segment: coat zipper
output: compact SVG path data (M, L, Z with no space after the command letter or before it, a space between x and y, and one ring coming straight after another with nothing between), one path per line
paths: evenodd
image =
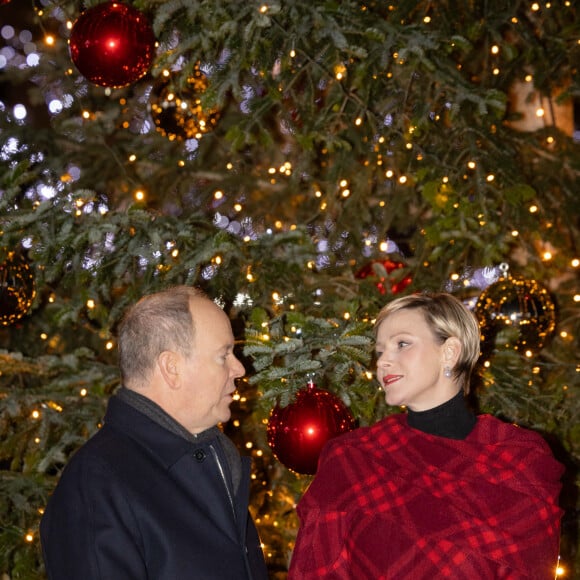
M217 464L218 468L220 474L226 490L232 510L234 521L238 521L237 520L234 503L230 488L227 481L223 467L218 454L213 445L209 445L213 456Z
M232 510L234 521L237 525L237 518L233 499L229 485L228 485L224 469L221 461L217 452L212 444L210 444L209 447L218 467L219 472L225 487L230 503ZM248 575L248 579L252 580L253 576L249 562L248 555L248 549L246 545L244 545L244 561Z

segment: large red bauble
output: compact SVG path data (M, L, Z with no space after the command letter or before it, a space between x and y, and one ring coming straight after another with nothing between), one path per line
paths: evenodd
M112 88L119 88L133 83L141 78L147 73L154 57L155 39L152 28L143 14L133 7L117 2L107 2L88 9L81 14L72 27L69 47L72 60L82 75L94 84Z
M390 284L392 294L397 294L404 290L412 281L411 276L406 276L395 281L389 280L389 275L396 270L404 267L404 264L387 259L385 260L379 260L371 262L362 268L356 273L355 277L359 279L364 279L370 277L377 280L375 285L381 294L385 294L387 290L387 284ZM386 272L387 276L377 273L376 265L382 266Z
M277 459L289 469L301 474L316 474L319 455L325 443L335 436L353 430L356 425L355 420L348 408L339 398L330 392L318 389L312 382L307 387L299 391L294 402L283 408L277 405L271 412L267 430L268 443Z

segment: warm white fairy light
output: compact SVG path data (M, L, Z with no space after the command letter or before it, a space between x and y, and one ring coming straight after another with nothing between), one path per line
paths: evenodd
M346 68L343 64L339 64L334 67L334 74L336 79L340 81L344 79L346 75Z

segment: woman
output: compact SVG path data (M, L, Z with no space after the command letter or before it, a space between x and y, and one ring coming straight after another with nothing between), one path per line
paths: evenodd
M554 578L558 552L561 511L557 505L562 469L539 434L500 421L489 415L476 416L468 409L463 395L469 391L469 379L480 353L478 325L471 313L453 296L444 293L412 295L396 299L381 310L376 321L377 376L389 405L404 406L408 413L391 415L371 427L362 428L331 440L321 454L317 475L297 507L301 522L288 580L325 579L377 580L386 579L432 580L436 578L479 579Z

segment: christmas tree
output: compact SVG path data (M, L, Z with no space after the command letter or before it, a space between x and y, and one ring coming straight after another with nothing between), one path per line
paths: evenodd
M142 295L175 284L199 285L222 305L231 318L248 374L240 385L232 421L223 428L254 461L252 510L259 527L272 578L285 578L298 523L294 507L313 476L303 461L314 449L298 449L272 437L267 424L272 409L291 409L299 428L309 407L301 397L309 381L344 405L337 419L365 426L398 409L387 408L373 376L372 322L378 310L394 296L426 290L448 290L464 300L479 318L484 348L472 391L477 409L541 432L566 468L561 499L563 509L560 575L579 577L578 467L580 459L580 290L580 206L577 199L580 150L575 133L579 115L580 16L574 2L328 1L253 2L165 0L137 0L123 4L86 0L1 0L0 5L0 465L0 573L12 579L43 578L37 527L46 501L70 455L99 427L108 396L118 387L114 333L124 309ZM316 400L332 424L334 408L322 395Z

